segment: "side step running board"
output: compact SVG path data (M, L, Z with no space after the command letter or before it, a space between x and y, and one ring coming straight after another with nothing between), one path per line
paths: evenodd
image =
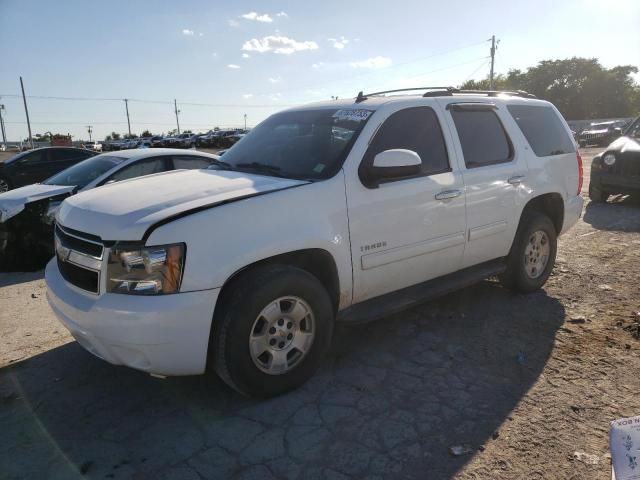
M393 292L373 298L347 308L338 313L337 322L360 323L376 320L402 311L446 294L466 287L505 271L506 267L503 258L470 267L442 277L437 278Z

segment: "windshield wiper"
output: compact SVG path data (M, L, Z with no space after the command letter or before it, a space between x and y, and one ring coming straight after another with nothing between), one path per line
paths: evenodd
M236 164L236 167L251 170L262 173L275 174L275 176L284 176L279 172L281 172L281 168L277 166L273 165L265 164L258 162L250 162L246 163L240 163Z
M231 164L222 160L217 159L213 159L211 162L213 165L221 167L227 170L233 170L233 168Z

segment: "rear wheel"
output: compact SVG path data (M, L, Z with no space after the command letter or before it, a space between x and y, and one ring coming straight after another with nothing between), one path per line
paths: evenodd
M605 202L606 202L609 196L609 194L596 187L590 185L589 188L589 196L592 201L596 203Z
M11 189L11 185L9 181L9 180L4 177L0 177L0 193L3 193L8 191Z
M333 325L333 310L330 297L318 279L306 271L293 267L277 265L262 267L245 274L228 287L232 290L222 300L221 310L216 312L210 349L215 370L228 385L247 396L266 397L278 395L296 388L313 375L330 343Z
M529 293L542 287L546 282L554 266L557 248L557 235L554 225L548 217L537 212L525 213L519 227L510 253L507 259L507 269L500 277L501 283L511 290L523 293Z

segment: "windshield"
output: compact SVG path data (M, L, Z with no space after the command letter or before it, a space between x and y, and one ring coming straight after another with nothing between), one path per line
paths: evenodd
M43 182L44 184L51 185L73 186L82 188L126 160L126 158L108 155L99 155L83 161L62 171Z
M320 109L278 113L270 117L244 136L225 154L224 159L229 168L236 170L256 171L263 174L293 178L320 179L332 177L341 166L356 139L372 112L364 109Z

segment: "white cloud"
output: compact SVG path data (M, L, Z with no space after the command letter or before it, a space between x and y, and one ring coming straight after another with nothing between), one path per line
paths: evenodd
M281 93L274 93L269 96L270 99L276 101L281 99L282 95Z
M286 12L282 11L281 11L275 15L278 17L288 17L288 14Z
M377 56L365 60L353 62L350 63L350 66L354 68L358 68L375 69L387 67L391 65L392 61L389 57Z
M273 22L273 19L267 14L259 14L253 11L246 14L241 15L241 17L248 20L261 22L265 23L269 23Z
M194 36L195 31L188 29L183 29L182 32L183 35L188 36Z
M237 27L239 26L239 22L238 21L234 19L230 19L229 21L228 19L228 25L231 27Z
M242 56L242 58L246 58L245 59L250 57L250 55L246 53L243 53Z
M218 56L217 52L212 52L212 57L216 57Z
M344 49L346 45L351 41L343 36L342 35L339 39L335 38L329 38L328 40L332 45L336 49L340 50Z
M281 77L269 77L268 80L270 83L275 84L281 82Z
M234 64L229 64L228 63L227 68L232 69L239 69L242 68L238 65Z
M249 93L250 94L244 94L241 96L245 99L249 99L253 97L253 94Z
M310 50L315 50L319 48L316 42L312 41L307 41L299 42L285 36L276 36L272 35L259 39L256 38L246 41L242 47L242 50L247 51L253 51L261 53L270 52L277 54L283 54L288 55L299 51Z
M312 64L312 68L315 70L320 70L324 68L326 64L324 63L326 62L320 62Z
M202 37L204 34L201 32L199 32L198 35L200 37Z

